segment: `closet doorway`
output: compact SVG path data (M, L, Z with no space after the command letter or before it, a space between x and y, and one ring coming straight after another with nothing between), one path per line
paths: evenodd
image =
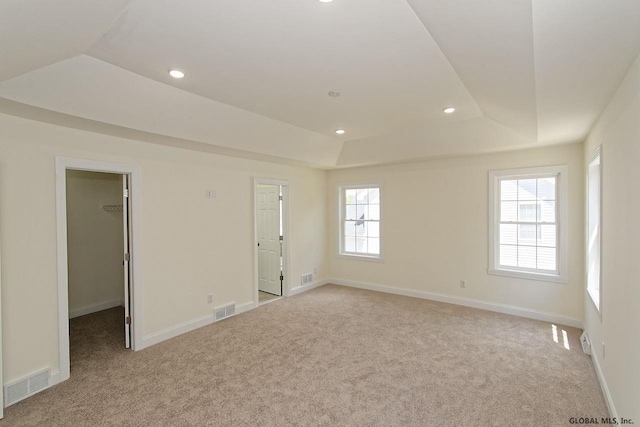
M72 361L79 366L90 358L110 357L126 349L135 348L140 336L136 331L135 315L140 301L135 299L136 289L139 284L139 274L133 266L139 239L136 232L139 198L135 192L140 183L137 167L131 165L62 158L56 158L56 195L58 235L58 292L60 369L58 382L70 378Z
M130 278L129 259L130 235L129 231L130 219L128 204L129 178L126 174L109 173L66 169L68 295L71 363L77 357L97 352L98 348L116 347L119 343L130 349L130 320L129 309L130 291L129 286Z

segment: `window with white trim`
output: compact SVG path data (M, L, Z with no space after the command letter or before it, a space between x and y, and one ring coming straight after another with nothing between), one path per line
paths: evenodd
M587 186L588 190L587 213L587 289L590 296L597 309L600 310L601 280L601 207L602 187L601 150L599 146L591 158L588 167L588 179Z
M489 273L524 278L561 282L567 282L566 248L567 196L567 166L562 166L495 171L489 172L490 216L490 240Z
M381 222L380 185L341 185L339 189L340 228L339 251L340 255L363 257L368 258L380 258L381 250L381 237L380 228Z

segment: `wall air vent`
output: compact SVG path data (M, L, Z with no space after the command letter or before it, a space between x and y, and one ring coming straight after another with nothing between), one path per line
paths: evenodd
M5 385L4 394L5 400L4 405L7 407L35 394L36 393L49 387L51 379L50 373L50 369L46 368L18 381Z
M220 307L215 309L215 321L217 321L233 315L235 314L235 304L231 304L226 306Z
M308 273L301 276L301 285L306 285L312 282L313 280L313 273Z

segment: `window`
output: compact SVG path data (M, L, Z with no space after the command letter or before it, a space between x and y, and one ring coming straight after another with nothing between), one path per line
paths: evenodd
M587 290L597 309L600 310L600 303L601 287L600 289L601 271L601 184L602 180L601 165L601 152L599 147L592 157L588 167L588 194L587 247Z
M374 185L345 185L339 187L340 225L339 254L346 256L355 256L363 258L379 259L381 252L381 230L380 225L381 221L380 186Z
M498 171L489 172L490 212L490 257L489 273L547 281L567 282L566 249L566 219L567 215L566 200L567 166L562 166Z

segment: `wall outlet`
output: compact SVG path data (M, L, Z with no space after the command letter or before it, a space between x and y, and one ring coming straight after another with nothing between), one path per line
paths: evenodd
M315 266L313 268L313 273L316 274L318 273L318 268L319 267Z
M208 304L212 304L214 300L214 294L209 294L207 298L207 302Z
M466 280L460 280L460 287L462 288L466 288Z
M209 189L206 193L207 194L207 198L211 199L215 199L217 198L217 194L216 190Z

